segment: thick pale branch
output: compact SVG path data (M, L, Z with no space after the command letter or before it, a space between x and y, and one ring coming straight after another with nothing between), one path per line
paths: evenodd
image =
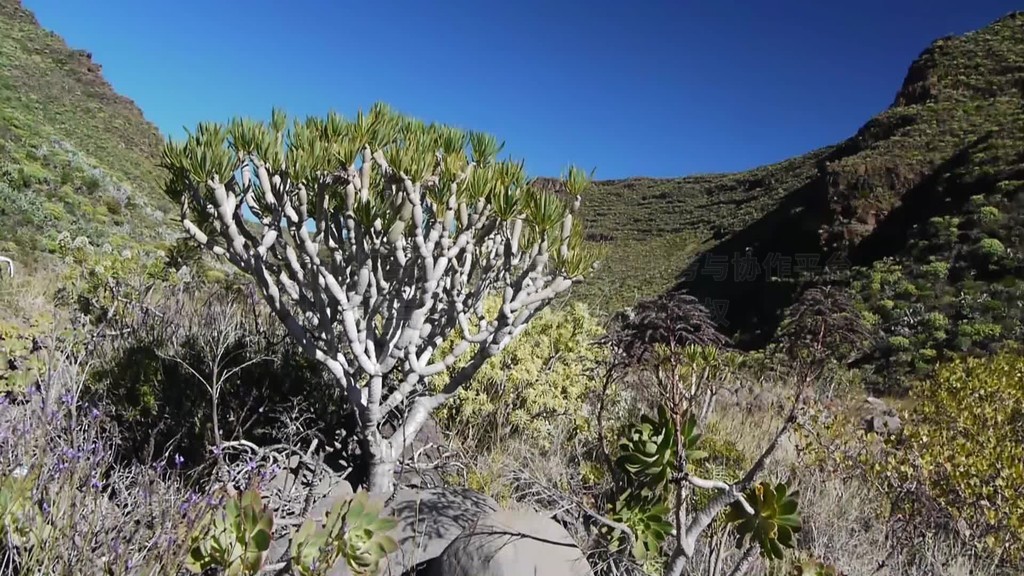
M764 449L759 457L747 471L741 480L733 484L707 480L691 476L685 472L677 474L674 478L684 480L699 488L716 489L720 492L701 510L694 515L683 533L678 545L669 558L665 572L666 576L680 576L693 556L697 540L718 514L738 500L750 515L755 512L743 496L743 492L752 485L778 447L780 441L796 421L800 402L799 396L795 401L787 417L773 438Z

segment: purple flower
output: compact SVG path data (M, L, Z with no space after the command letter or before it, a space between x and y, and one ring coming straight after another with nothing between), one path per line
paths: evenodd
M61 401L67 406L71 406L74 402L74 395L70 392L65 392L61 397Z
M180 454L176 453L174 458L175 466L176 468L180 468L183 464L184 463L184 459Z

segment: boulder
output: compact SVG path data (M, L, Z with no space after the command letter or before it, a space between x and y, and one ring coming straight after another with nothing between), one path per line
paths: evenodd
M896 411L889 407L880 399L873 397L868 397L865 402L865 415L862 422L865 431L869 433L873 433L883 436L898 433L902 428L902 423Z
M898 433L902 428L902 423L899 417L894 415L882 415L869 416L865 421L865 430L870 433L874 433L883 436Z
M440 488L418 489L400 488L381 513L397 518L398 524L390 534L399 545L399 549L387 557L381 564L380 576L397 576L411 572L419 565L437 558L461 534L482 516L496 511L500 508L492 498L468 489L458 488Z
M593 572L583 553L563 527L553 520L531 511L511 511L501 510L482 517L453 541L438 558L430 563L427 573L432 576L592 576Z

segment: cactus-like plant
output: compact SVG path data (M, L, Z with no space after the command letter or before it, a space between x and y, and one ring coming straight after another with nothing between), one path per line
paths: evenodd
M589 178L574 167L563 181L564 193L541 189L528 180L522 163L496 159L503 146L491 136L407 118L380 104L348 121L337 114L288 123L285 113L274 109L269 122L236 119L225 125L203 123L182 143L168 142L162 160L170 175L164 190L180 207L182 227L194 241L252 278L266 303L305 352L329 369L360 418L361 432L370 448L366 452L371 492L391 492L398 456L409 446L432 412L454 395L489 358L501 352L533 317L589 270L593 261L583 246L583 232L576 214ZM461 358L468 359L438 392L429 393L428 379L450 368ZM495 317L484 317L483 300L490 293L501 294L502 302ZM395 434L383 437L380 424L397 412ZM452 334L460 337L449 353L438 356L437 350ZM244 206L257 222L246 219Z
M272 540L273 515L263 502L258 491L252 488L239 495L228 498L223 510L211 511L197 526L185 568L200 575L211 568L221 568L227 576L254 575L262 568Z
M306 520L292 539L292 565L300 576L312 576L320 570L333 567L339 558L344 558L347 566L356 576L375 574L385 556L397 550L397 542L387 533L397 525L396 519L380 515L382 504L370 499L366 491L359 491L351 498L338 501L328 513L323 527L319 527L310 519Z
M737 535L737 547L742 549L754 542L759 545L764 556L769 559L781 559L783 555L783 548L793 548L795 544L795 534L801 530L802 526L798 510L798 490L790 492L786 483L778 483L773 487L769 482L760 482L746 491L744 495L745 500L755 513L751 514L738 502L734 502L726 514L726 521L734 525Z
M644 487L659 488L667 483L674 468L678 449L676 429L673 421L664 406L659 406L657 419L645 414L641 415L639 421L628 427L623 437L619 442L619 454L616 460L616 466Z
M659 405L656 419L646 414L641 415L639 422L629 426L619 444L620 453L616 460L617 467L628 474L639 484L653 489L665 487L676 467L678 449L681 440L684 449L687 462L693 462L707 455L696 447L702 436L696 429L697 425L696 419L691 413L686 416L681 430L677 430L674 419L664 405Z
M696 448L701 436L696 430L696 419L691 415L686 416L681 430L676 427L675 420L664 405L659 405L656 418L644 413L636 423L629 426L619 444L619 454L615 461L617 469L626 477L622 491L611 512L612 519L629 527L634 532L633 556L641 561L645 561L658 551L673 528L668 519L670 509L667 504L670 493L670 483L678 464L677 458L679 446L684 446L687 462L702 458L706 454ZM611 536L614 545L618 536Z
M655 501L651 503L636 502L632 493L626 493L616 501L615 508L610 516L612 520L628 526L633 533L635 538L631 552L637 560L643 562L657 556L663 543L673 531L673 524L669 521L670 509L663 501ZM613 548L619 547L621 536L606 527L601 528L609 538Z

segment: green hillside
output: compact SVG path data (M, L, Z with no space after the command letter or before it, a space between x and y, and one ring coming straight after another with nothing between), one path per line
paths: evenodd
M1011 14L974 33L937 40L912 64L891 108L866 123L854 136L836 146L744 173L665 180L639 179L599 183L584 213L592 239L607 248L606 263L580 296L615 307L665 288L687 291L724 313L723 326L742 347L757 348L771 341L790 306L809 285L832 284L847 289L873 330L875 341L858 362L869 365L876 385L890 388L927 371L937 357L959 352L985 353L1024 336L1024 112L1024 13Z
M816 163L828 153L828 148L803 156L738 174L717 174L671 179L634 178L596 182L581 208L589 239L605 251L600 269L575 291L580 297L608 311L632 304L636 299L657 294L675 285L687 264L716 243L743 230L783 203L817 176Z
M0 254L13 254L22 260L35 258L51 250L59 232L87 236L96 243L147 242L160 239L162 230L153 223L165 220L174 209L160 193L158 185L161 174L157 166L163 138L133 102L115 93L101 75L101 68L86 51L69 48L59 36L41 28L32 13L22 7L19 0L0 0Z
M833 284L846 289L874 333L869 351L854 362L868 367L875 384L890 386L927 371L935 359L956 352L989 353L1005 342L1024 337L1024 261L1024 183L1024 15L1015 12L974 33L937 40L912 64L890 107L845 141L786 161L737 174L716 174L674 179L635 178L597 182L581 209L590 241L605 250L601 268L573 293L605 312L613 312L643 297L678 289L694 294L720 315L721 327L742 348L761 348L774 340L788 309L810 285ZM132 102L112 91L88 53L69 48L58 35L43 30L18 0L0 0L0 252L28 262L54 250L58 235L87 236L95 243L152 243L176 235L177 227L155 225L169 222L176 209L159 192L161 135Z

